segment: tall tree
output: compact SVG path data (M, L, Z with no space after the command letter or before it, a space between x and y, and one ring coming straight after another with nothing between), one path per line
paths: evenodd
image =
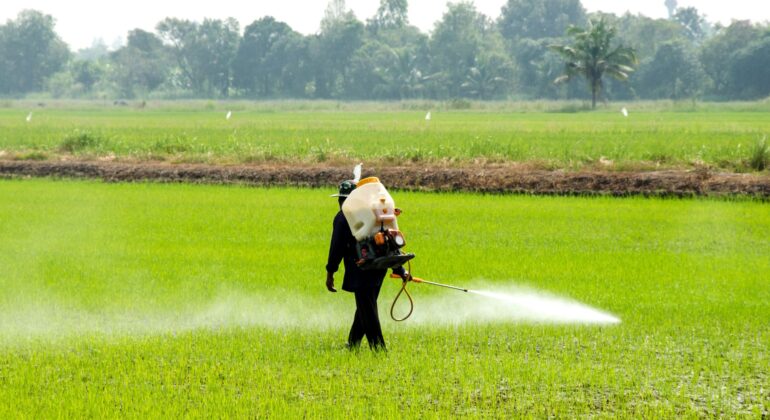
M104 71L100 64L94 61L88 60L73 60L70 64L70 71L72 74L74 82L82 86L85 92L90 92L94 86L100 79L102 76Z
M570 26L584 26L587 21L586 12L579 0L509 0L502 8L500 16L497 23L504 38L509 41L514 41L520 39L537 39L562 36Z
M475 65L470 68L461 87L465 92L469 96L477 99L486 100L504 96L509 89L512 82L513 70L513 66L506 55L499 53L484 54L478 55Z
M714 93L728 98L736 93L734 83L735 79L732 75L734 70L735 54L740 50L760 38L762 31L747 21L734 21L730 26L721 29L718 33L703 44L700 51L700 59L705 71L714 83Z
M346 20L349 16L351 12L347 9L345 0L329 0L321 22L321 30L322 32L328 29L328 27Z
M668 98L676 100L684 98L693 98L702 91L706 76L691 45L680 40L662 44L649 62L640 65L639 72L640 86L638 90L643 97L655 99L662 98Z
M286 23L277 21L273 17L267 16L256 21L246 27L233 64L234 86L257 96L271 96L284 90L297 81L292 78L300 76L295 72L306 65L306 53L302 35L296 32Z
M673 18L682 26L685 35L688 39L696 43L700 43L705 37L705 31L706 19L698 11L695 7L678 8Z
M393 99L403 99L419 97L423 95L425 88L425 83L429 81L433 76L425 71L419 51L412 47L407 46L400 48L387 48L387 59L382 67L382 76Z
M54 28L55 22L53 18L38 11L30 10L21 11L15 20L10 20L4 25L0 26L0 92L7 93L24 93L42 89L46 79L63 68L70 56L69 49L56 33Z
M408 25L408 0L380 0L380 5L374 17L368 21L368 28L374 32L384 29L399 29Z
M620 17L612 19L611 17L603 16L607 23L613 26L617 29L617 38L620 43L634 48L638 59L641 61L651 58L657 49L661 44L680 39L686 40L681 26L678 22L668 19L654 19L641 15L634 15L627 13Z
M733 90L732 94L736 97L743 99L757 99L767 97L770 93L770 79L767 74L770 74L770 30L767 30L761 37L742 48L735 53L730 64L730 80Z
M97 38L92 41L91 46L86 48L80 49L75 53L75 58L82 60L93 61L105 58L109 55L109 49L108 47L102 38Z
M435 95L453 97L470 96L468 90L462 88L473 68L478 66L478 59L482 54L497 55L504 55L504 47L502 38L490 19L478 11L472 3L462 2L458 3L450 3L441 20L437 22L430 42L431 60L435 76L430 83ZM503 65L496 60L492 65ZM510 65L510 59L505 65ZM504 95L508 92L499 92Z
M315 71L315 96L322 98L338 97L344 94L345 81L350 71L350 62L356 51L364 44L364 26L350 10L344 10L344 0L331 0L321 25L321 32L310 41L310 55Z
M552 45L552 49L562 55L566 61L565 68L565 74L556 79L554 83L561 83L576 77L582 77L587 81L592 94L592 109L595 109L597 98L602 94L603 80L605 74L618 80L627 80L637 61L635 51L631 48L620 45L614 45L613 40L616 34L615 28L607 24L604 19L596 21L591 21L588 29L573 27L569 28L567 32L574 40L574 45Z
M174 55L178 66L183 75L184 84L196 94L210 96L217 94L228 97L231 81L231 64L236 54L239 37L239 25L235 19L219 20L206 19L201 23L194 22L172 18L167 18L159 23L156 28L161 37L169 44Z
M120 96L129 98L155 90L167 80L173 62L166 48L158 37L151 33L138 28L128 32L127 45L110 54L110 59L113 65L112 78Z

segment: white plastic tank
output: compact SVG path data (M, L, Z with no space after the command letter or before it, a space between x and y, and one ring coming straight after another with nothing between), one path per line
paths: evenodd
M398 230L396 218L394 201L379 179L375 177L368 177L358 182L356 189L351 192L342 206L343 213L356 240L361 241L372 236L382 228Z

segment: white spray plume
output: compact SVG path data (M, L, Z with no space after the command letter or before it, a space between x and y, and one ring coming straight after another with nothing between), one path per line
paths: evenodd
M294 329L318 331L348 328L355 308L352 298L342 299L339 294L330 294L320 290L312 295L287 294L276 291L258 294L234 290L224 290L207 300L176 306L172 309L162 308L122 311L111 308L101 312L76 308L52 298L4 308L0 306L0 346L33 338L56 339L83 335L100 334L111 336L138 336L250 327L275 330ZM427 293L428 285L409 285L415 300L413 316L403 323L392 322L388 314L393 297L397 289L395 283L383 288L379 301L381 319L385 328L441 328L450 325L468 325L486 323L520 323L609 325L621 323L617 317L579 302L516 286L501 287L497 284L476 282L469 293L445 290ZM403 315L406 301L402 299L396 307L396 316Z
M477 284L470 288L468 293L456 292L452 291L420 298L421 289L416 286L411 288L416 301L415 308L411 321L414 325L429 324L435 325L446 324L458 325L464 323L495 322L573 324L620 324L620 319L608 313L576 301L517 286L502 287L498 284Z
M231 118L232 114L231 110L230 112L229 110L226 115L226 120L229 120Z
M356 183L360 181L361 177L362 167L362 163L360 163L355 166L353 171L354 179L353 178L354 183Z

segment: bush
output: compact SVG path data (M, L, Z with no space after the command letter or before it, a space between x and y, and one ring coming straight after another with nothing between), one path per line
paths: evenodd
M25 153L14 156L14 160L23 161L40 161L47 160L48 157L45 153L37 151L33 151Z
M752 149L750 158L749 162L749 166L753 169L757 171L763 171L770 166L770 146L767 144L766 137L764 137L758 141Z
M74 153L82 150L98 146L102 142L99 138L87 132L82 132L76 131L75 133L65 138L59 146L59 150L62 152Z
M448 109L455 110L461 110L470 109L472 105L470 101L465 99L459 98L449 100L446 105Z

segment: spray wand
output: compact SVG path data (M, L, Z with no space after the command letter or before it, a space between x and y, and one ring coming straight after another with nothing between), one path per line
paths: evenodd
M408 265L409 269L405 275L391 274L390 278L396 278L402 280L401 288L394 299L390 311L391 318L395 321L399 322L408 319L411 315L414 309L414 302L412 297L407 288L408 282L420 283L440 287L451 289L468 293L470 289L425 280L421 278L411 276L411 264ZM408 313L403 318L397 318L394 314L394 309L398 300L403 292L405 293L409 301L410 305Z

